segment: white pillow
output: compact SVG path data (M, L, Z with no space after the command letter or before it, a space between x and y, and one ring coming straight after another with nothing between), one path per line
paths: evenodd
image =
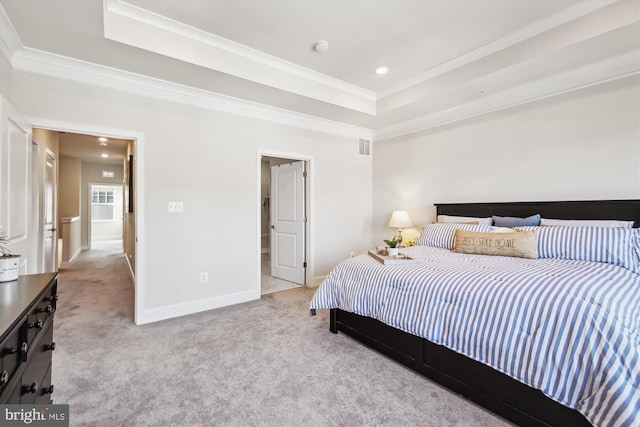
M556 226L579 227L609 227L628 228L632 228L634 221L610 220L570 220L554 219L542 218L540 225L549 226Z
M502 227L492 226L491 228L491 232L498 233L504 233L515 232L517 231L512 228L508 227Z
M493 218L491 217L484 218L472 217L457 216L441 215L437 215L437 222L444 223L467 223L476 221L480 225L487 225L491 226L493 223Z

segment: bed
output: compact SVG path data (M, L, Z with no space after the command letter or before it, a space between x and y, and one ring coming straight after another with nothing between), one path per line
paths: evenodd
M509 263L512 258L481 255L449 254L447 249L411 248L411 255L419 261L417 266L400 268L384 266L366 255L347 260L334 270L316 292L310 306L311 310L330 309L330 332L341 331L511 421L524 426L581 426L598 425L637 425L640 408L640 299L640 274L618 265L590 261L514 258L516 267ZM474 295L478 273L497 268L488 276L500 278L507 269L543 271L549 284L570 283L553 289L574 287L578 302L566 302L571 307L584 299L591 302L583 309L546 310L541 318L550 323L547 327L568 330L569 336L552 345L559 353L544 352L553 369L534 365L541 351L532 347L527 340L536 336L537 329L529 324L517 326L523 343L517 358L496 349L496 339L480 327L482 316L473 320L462 310L458 315L464 323L449 323L451 312L441 307L465 307L464 297L441 289L439 304L421 302L411 291L424 296L436 288L432 283L412 282L427 269L443 269L452 274L445 282L453 284L452 288L461 288L463 296ZM437 215L472 217L510 216L523 218L535 214L547 218L580 220L607 219L634 221L634 227L640 226L640 200L436 204ZM514 299L524 300L524 307L538 307L532 301L533 287L526 287L527 291L521 295L499 291L499 296L477 293L482 310L495 310L496 306L512 306ZM368 277L382 277L383 281L403 280L403 286L391 286L406 301L378 303L371 295L381 291L365 290L373 280ZM608 344L611 339L603 328L623 329L623 337L607 350L613 354L603 360L604 349L592 350L575 344L588 340ZM573 278L585 275L599 277L620 287L613 290L588 290ZM358 286L361 300L333 287L345 277L366 277ZM550 292L541 298L549 306L568 299L567 295ZM606 366L593 374L580 374L581 365ZM410 315L402 311L399 320L393 320L389 313L398 314L399 308L412 307ZM467 278L463 286L454 281L453 270ZM599 372L614 372L614 367L623 373L609 379ZM618 377L625 377L624 385L616 388L608 383L618 384ZM465 340L475 334L484 334L471 343ZM512 321L502 323L504 329L514 329ZM598 317L593 327L583 319ZM492 326L500 336L500 324L497 320ZM517 361L515 371L503 367L504 363L513 365ZM622 326L613 323L610 318L622 318ZM418 319L419 327L406 323ZM603 305L614 299L614 308ZM439 257L443 263L438 266L433 259ZM492 352L483 347L487 341ZM566 361L560 360L560 355L568 356ZM344 277L336 281L338 272ZM517 344L518 339L508 338Z

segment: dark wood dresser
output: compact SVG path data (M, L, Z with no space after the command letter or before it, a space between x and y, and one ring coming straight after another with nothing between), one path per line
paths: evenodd
M51 356L55 346L53 339L53 324L57 301L57 272L22 276L16 281L0 283L0 404L25 403L47 404L52 403L52 395L54 388L51 382Z

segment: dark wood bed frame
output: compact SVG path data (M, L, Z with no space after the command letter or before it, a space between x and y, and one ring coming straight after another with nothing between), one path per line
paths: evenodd
M341 331L412 369L426 376L511 421L524 426L591 426L589 422L579 413L546 397L543 393L489 367L440 345L391 327L375 319L361 316L338 309L332 309L330 313L330 331L334 333ZM461 216L486 217L491 215L524 217L540 213L542 217L561 219L607 219L634 220L634 227L640 227L640 200L596 200L592 201L518 202L510 203L471 203L437 204L437 214Z

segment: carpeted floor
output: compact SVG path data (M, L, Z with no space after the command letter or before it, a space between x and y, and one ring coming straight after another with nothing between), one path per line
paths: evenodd
M261 300L141 326L133 324L133 287L123 256L112 251L93 250L82 254L72 267L61 272L54 335L57 347L53 355L54 403L69 403L71 426L452 426L504 426L507 422L341 334L335 335L328 332L328 313L320 312L318 316L308 318L308 304L314 290L305 287L263 296Z

